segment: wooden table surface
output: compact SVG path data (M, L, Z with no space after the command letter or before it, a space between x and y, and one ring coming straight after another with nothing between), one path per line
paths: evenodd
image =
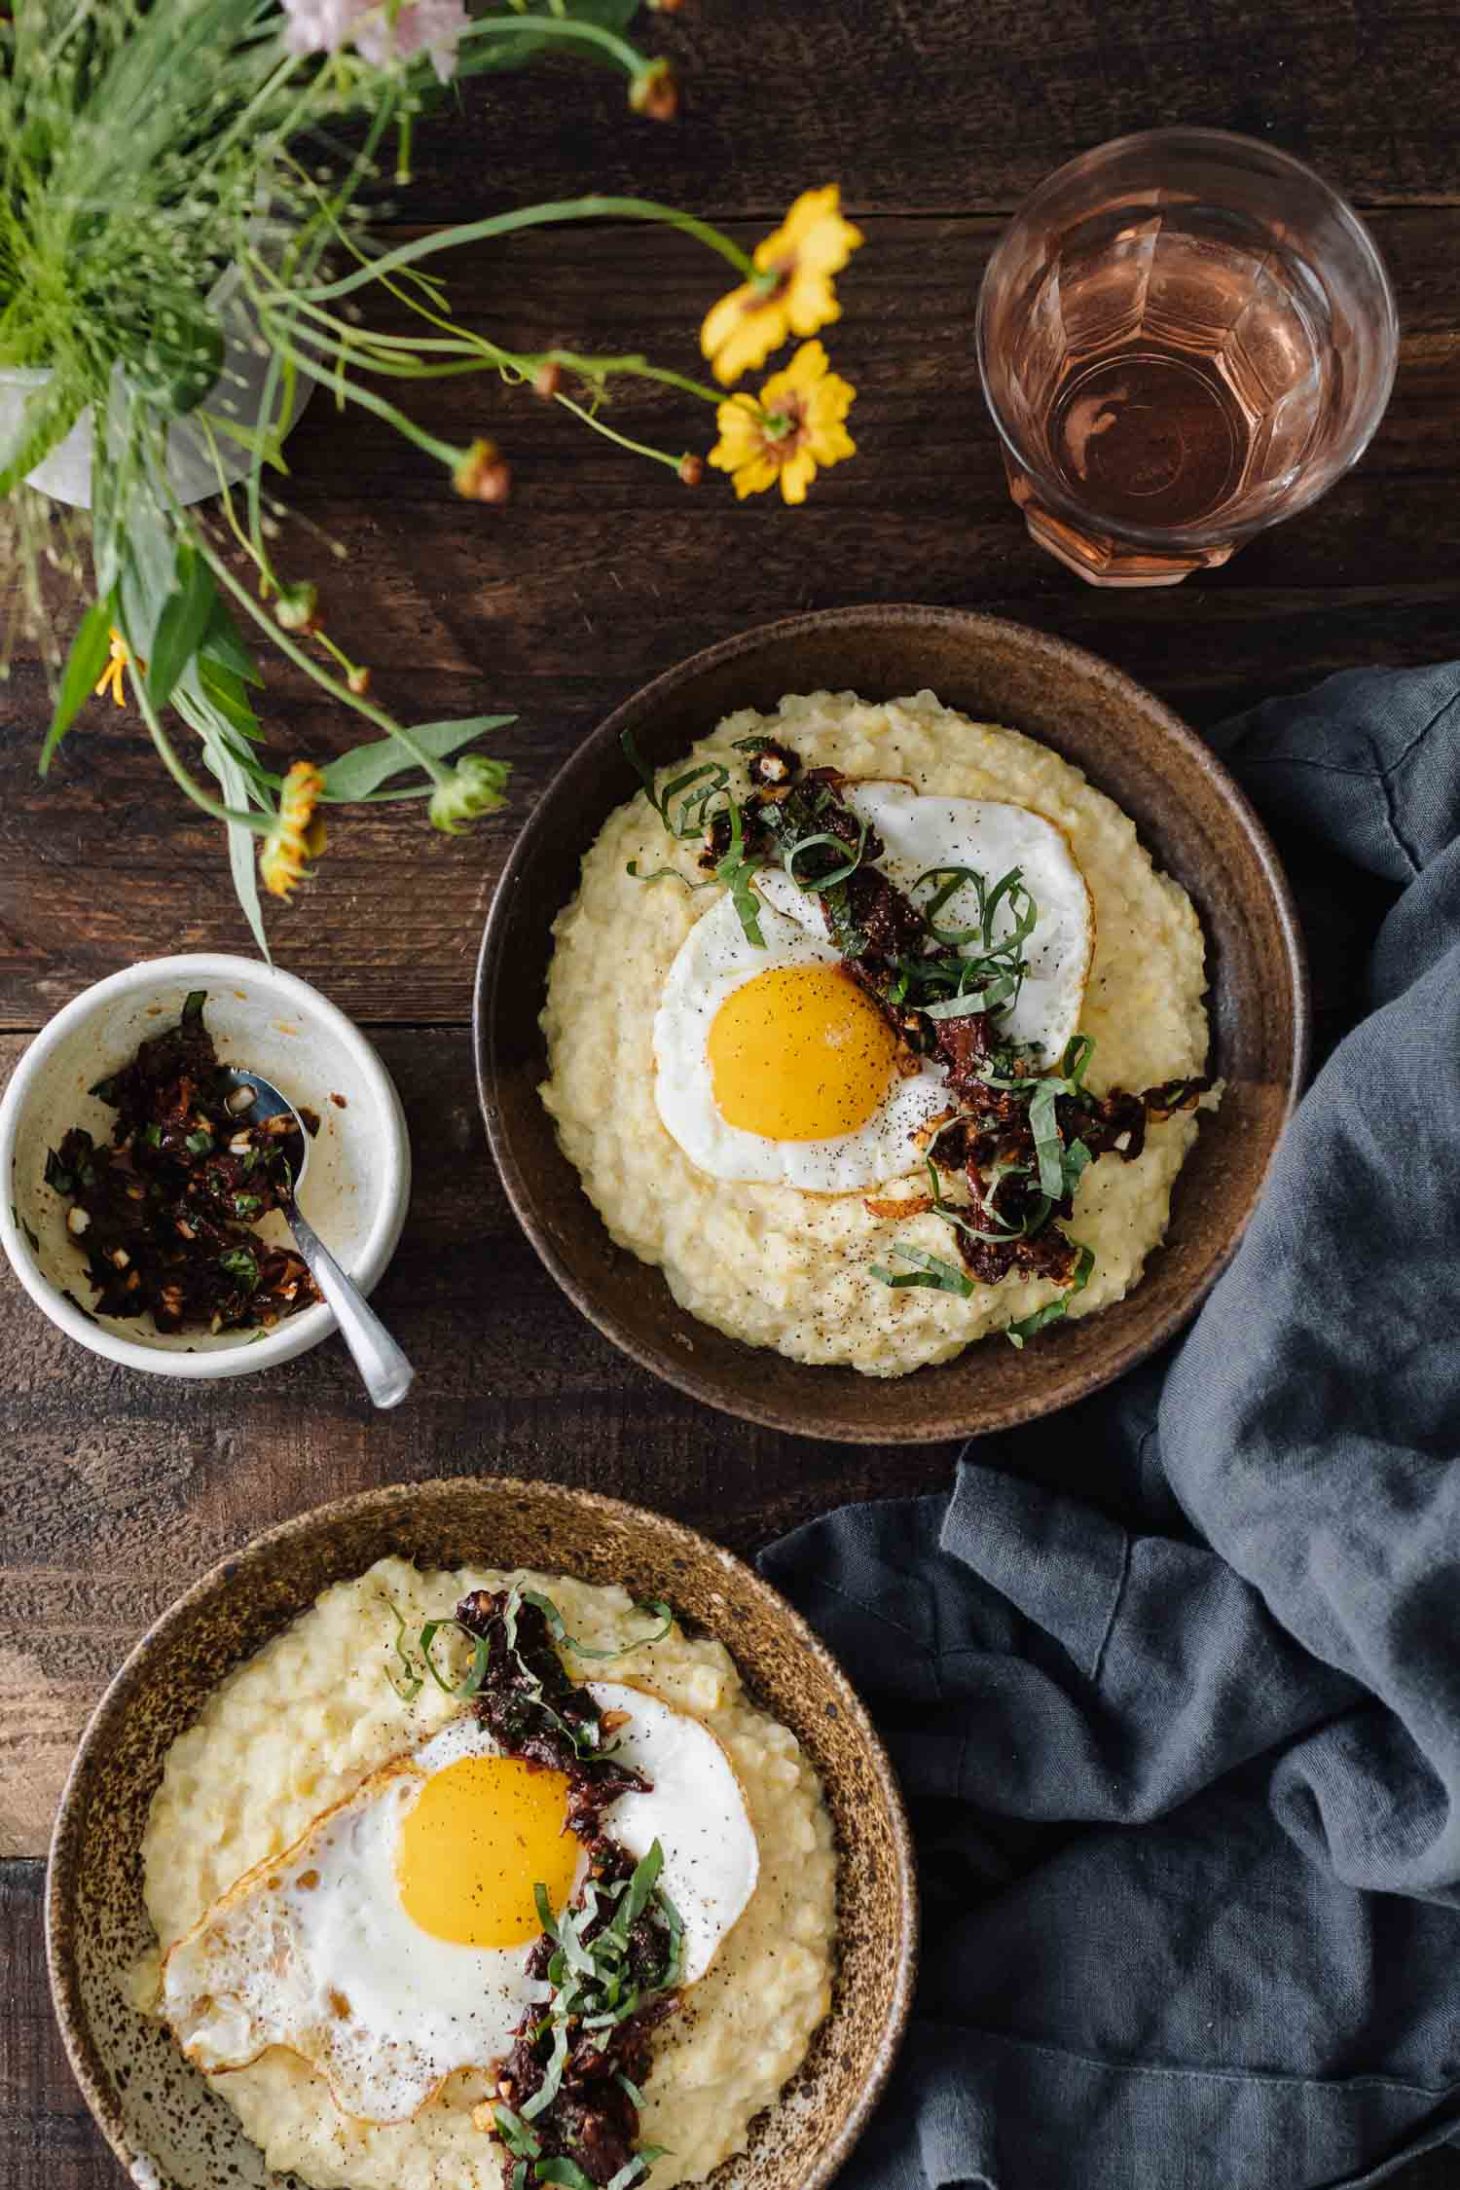
M1084 642L1148 683L1196 723L1351 664L1418 661L1454 652L1460 600L1460 137L1452 114L1456 28L1449 0L1208 0L1176 10L1145 0L983 0L978 9L937 0L695 0L647 27L683 70L685 113L667 127L630 118L619 79L590 69L477 87L422 132L417 185L397 210L425 223L598 187L658 196L714 216L751 241L802 187L836 177L868 241L846 278L835 362L857 385L858 458L818 482L805 509L735 503L719 477L694 492L586 434L553 407L464 380L423 391L415 413L449 440L491 430L510 449L517 489L503 511L464 504L389 431L316 401L290 445L292 505L350 551L329 581L330 624L409 719L516 709L511 810L455 843L431 836L414 806L342 821L315 884L273 925L276 954L370 1028L404 1096L418 1169L410 1221L378 1302L421 1371L414 1399L396 1416L372 1418L338 1340L263 1380L187 1387L113 1370L60 1337L0 1270L0 1381L7 1472L0 1540L0 2190L93 2190L118 2178L80 2104L51 2028L41 1941L42 1850L78 1728L125 1648L191 1577L264 1526L360 1486L464 1470L553 1475L666 1508L742 1549L839 1500L942 1484L952 1448L838 1448L742 1427L662 1388L612 1350L560 1297L511 1219L484 1148L472 1080L468 994L483 917L512 832L562 758L613 703L689 651L760 620L807 606L909 598L1004 612ZM1035 552L1010 506L974 367L971 318L980 271L1005 214L1047 169L1126 129L1179 120L1244 129L1310 159L1366 212L1397 285L1404 332L1396 396L1368 457L1317 509L1245 550L1228 569L1169 592L1099 595ZM47 710L40 670L22 659L0 694L0 1078L51 1013L88 983L141 956L249 946L214 831L171 793L131 713L93 707L46 785L33 765ZM466 255L453 275L461 315L529 347L638 348L693 369L694 329L721 281L694 245L654 231L577 227ZM267 709L282 754L329 752L341 727L314 695L277 679ZM703 445L704 413L669 395L630 395L614 415L626 431ZM1404 2176L1414 2186L1458 2179L1444 2157Z

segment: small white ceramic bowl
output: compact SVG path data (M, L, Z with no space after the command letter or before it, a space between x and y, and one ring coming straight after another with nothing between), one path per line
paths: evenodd
M348 1018L305 982L264 962L200 953L141 962L92 986L61 1010L26 1051L0 1100L0 1240L24 1288L57 1326L90 1350L129 1369L183 1378L217 1378L253 1373L306 1352L336 1328L332 1311L317 1304L265 1331L158 1333L149 1315L131 1320L97 1317L83 1304L93 1297L80 1247L66 1230L66 1203L44 1180L47 1153L71 1126L85 1126L99 1142L108 1137L115 1114L88 1090L133 1057L141 1041L177 1023L189 991L206 991L206 1020L222 1062L253 1068L320 1117L299 1196L302 1209L350 1275L367 1293L379 1281L398 1242L409 1198L410 1154L404 1115L395 1088L374 1049ZM265 1236L287 1237L276 1215L261 1226Z

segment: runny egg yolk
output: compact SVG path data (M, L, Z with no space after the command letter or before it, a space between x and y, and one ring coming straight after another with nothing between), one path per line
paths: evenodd
M707 1051L715 1103L727 1125L775 1141L816 1141L856 1131L875 1115L886 1096L895 1063L895 1038L873 1004L837 964L815 963L779 965L757 974L731 992L718 1009L709 1032Z
M566 1829L567 1779L563 1774L502 1755L464 1756L431 1775L403 1819L396 1854L396 1873L402 1908L420 1928L440 1939L475 1948L511 1948L536 1938L542 1929L533 1888L540 1881L555 1911L568 1903L578 1866L580 1844Z

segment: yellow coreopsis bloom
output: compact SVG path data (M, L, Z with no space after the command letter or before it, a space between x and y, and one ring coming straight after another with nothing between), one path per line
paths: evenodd
M701 347L719 381L728 386L763 363L790 335L809 336L841 315L832 280L864 240L860 231L841 215L838 184L802 193L779 228L758 245L752 257L757 274L715 303L702 324Z
M281 789L278 816L261 847L259 859L260 875L266 889L273 895L286 899L306 873L308 860L319 856L325 846L324 822L315 818L315 809L326 785L323 773L313 762L296 761L287 772Z
M721 437L709 455L709 463L731 475L737 498L767 490L779 480L785 503L801 504L816 472L855 454L855 445L844 423L855 394L853 386L829 370L828 356L819 340L801 344L787 368L763 385L758 403L742 393L719 405L716 417Z
M94 696L101 697L109 693L115 705L121 707L125 705L124 677L126 669L132 664L133 658L130 648L121 633L114 625L109 630L109 658L101 677L94 688ZM145 664L138 663L138 667L145 675Z

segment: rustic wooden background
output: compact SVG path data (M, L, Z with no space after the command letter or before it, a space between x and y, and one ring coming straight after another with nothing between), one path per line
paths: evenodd
M185 1387L115 1371L62 1340L0 1271L0 1392L7 1449L0 1573L0 2190L99 2190L117 2177L76 2096L50 2024L41 1943L42 1850L76 1731L129 1642L190 1577L258 1529L328 1497L387 1480L473 1469L551 1474L668 1508L744 1549L836 1500L940 1484L952 1449L840 1449L741 1427L663 1389L621 1358L560 1299L505 1209L478 1127L467 1026L471 970L484 914L511 833L564 754L620 697L695 647L799 606L910 598L1004 611L1088 644L1151 685L1196 723L1349 664L1418 661L1454 652L1460 600L1460 133L1454 125L1456 22L1448 0L1209 0L1177 10L1142 1L692 0L647 25L686 81L684 116L665 127L630 119L620 79L589 69L477 87L422 134L417 184L397 213L425 223L589 188L628 189L709 212L752 240L802 186L837 177L868 241L846 280L835 362L857 385L858 460L819 481L805 509L735 504L718 477L692 494L530 398L458 381L423 393L416 412L450 439L489 429L510 449L517 491L504 511L466 505L402 442L317 400L291 444L294 506L350 550L326 584L330 622L410 718L516 708L521 720L501 744L518 765L511 811L455 844L431 836L413 807L340 825L317 881L275 925L276 953L369 1026L401 1088L414 1136L418 1183L405 1241L378 1299L422 1372L416 1397L397 1417L372 1418L337 1341L261 1382ZM1104 136L1175 120L1242 128L1311 159L1366 211L1397 283L1405 335L1396 397L1372 452L1315 512L1247 549L1227 570L1168 593L1098 596L1034 552L1008 502L974 367L971 318L982 265L1005 214L1047 169ZM179 805L130 714L94 707L46 785L33 767L47 708L40 671L22 659L0 695L0 1077L49 1015L87 983L142 955L248 946L212 828ZM693 369L694 330L721 277L694 245L656 232L579 228L465 257L454 275L463 316L533 346L638 347ZM329 710L281 680L268 701L282 754L329 752L340 731ZM706 414L672 396L631 397L616 415L628 431L704 446ZM1444 2155L1405 2176L1412 2189L1458 2180Z

